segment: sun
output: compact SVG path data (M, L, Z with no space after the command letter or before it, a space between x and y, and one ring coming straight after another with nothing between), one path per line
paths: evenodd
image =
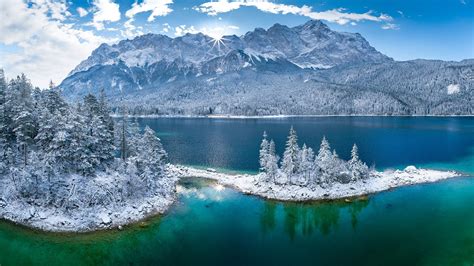
M209 41L212 42L212 48L210 49L216 49L220 52L223 47L226 47L225 42L226 41L228 41L221 35L213 35L215 36L210 36L212 39Z

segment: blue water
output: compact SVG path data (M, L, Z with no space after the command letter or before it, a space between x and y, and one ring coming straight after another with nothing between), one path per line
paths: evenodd
M173 163L211 167L242 171L258 171L258 151L263 131L267 131L268 135L275 140L278 152L282 155L286 138L290 127L294 126L298 134L300 146L304 143L318 150L322 137L326 136L341 158L348 159L353 142L358 144L361 158L369 165L375 165L378 169L403 167L407 165L447 167L461 163L459 171L474 171L471 164L474 153L474 117L451 118L419 117L322 117L318 118L251 119L163 118L155 119L137 119L141 125L147 125L157 131L165 146Z
M113 230L83 234L54 234L35 231L0 221L0 265L243 265L443 265L474 265L474 151L474 118L331 117L327 118L253 119L183 119L167 118L138 120L142 126L148 125L157 131L173 163L219 168L229 171L256 171L259 142L264 129L275 140L281 154L288 130L292 124L298 132L300 144L304 142L316 148L324 134L343 158L347 158L354 141L359 145L362 159L382 169L402 167L410 164L465 172L466 176L434 183L402 187L350 202L286 203L271 201L240 193L230 188L218 189L212 182L196 179L183 179L180 184L191 192L179 194L179 199L165 215L151 218L141 223L126 226L123 231Z

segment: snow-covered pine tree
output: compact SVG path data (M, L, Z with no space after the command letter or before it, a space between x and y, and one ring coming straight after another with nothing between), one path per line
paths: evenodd
M325 136L323 136L318 153L318 154L315 161L316 162L316 166L320 169L319 182L321 184L326 184L331 181L330 180L330 173L329 173L332 166L333 160L333 154L332 154L330 145L328 141Z
M94 157L97 158L99 165L110 162L114 157L114 153L115 149L113 141L113 136L107 126L101 118L95 115L90 122L90 126L92 130L89 136L89 141L90 145L89 148Z
M293 179L299 170L300 162L299 154L300 156L300 149L297 143L297 136L296 132L293 127L291 127L287 141L285 150L283 156L281 168L283 173L284 173L286 182L290 182L291 184L295 183Z
M264 173L267 173L267 165L269 154L269 143L267 139L267 134L264 130L262 141L260 145L259 157L260 171Z
M6 99L6 94L7 86L5 78L3 69L0 69L0 173L2 173L6 170L7 164L6 152L7 148L7 120L5 107Z
M266 164L268 179L267 181L275 183L276 180L278 175L278 164L279 158L277 154L276 155L275 143L272 139L269 144L268 157Z
M105 93L105 90L102 88L100 92L99 99L99 104L100 114L108 130L112 137L114 136L114 123L113 119L110 115L110 109L108 105L107 100Z
M300 174L300 178L297 182L301 185L306 185L312 180L311 176L312 177L314 173L314 153L312 149L304 144L301 150L301 164L300 171L299 176Z
M24 74L11 81L10 86L12 95L7 102L12 112L12 131L16 139L16 142L19 146L22 152L22 156L24 165L27 165L28 152L28 148L36 134L36 122L33 113L33 106L31 94L32 90L31 84Z
M368 177L369 171L369 170L366 164L361 161L358 154L358 148L356 144L354 144L351 151L351 158L348 163L349 170L351 171L352 181L356 181L360 179L364 179L364 178Z
M114 138L113 131L108 123L110 123L109 118L108 111L104 109L106 105L105 101L101 104L93 94L87 94L84 99L84 103L82 107L82 111L84 114L89 140L89 148L91 153L97 160L97 165L110 162L114 157ZM108 116L107 120L104 116Z
M156 136L156 132L147 126L144 131L143 136L143 143L144 147L143 147L141 156L145 161L148 166L155 172L161 173L166 162L168 158L167 152L164 149L160 139Z
M350 181L350 173L349 173L346 161L340 159L336 151L337 150L333 150L331 159L327 165L326 173L328 174L327 177L328 178L330 183L338 182L341 183L346 183Z
M164 167L167 160L167 154L162 145L160 139L156 135L155 131L147 126L145 129L143 134L139 143L139 148L136 155L133 159L136 164L138 173L146 184L143 184L149 188L154 188L156 185L156 181L163 176Z

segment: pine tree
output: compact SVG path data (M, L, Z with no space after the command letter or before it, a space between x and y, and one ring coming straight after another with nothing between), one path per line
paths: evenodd
M92 162L94 167L111 161L114 156L114 140L113 125L110 126L108 118L110 118L106 107L105 99L103 99L104 102L100 103L94 95L89 94L84 97L84 103L81 112L84 113L87 130L87 134L89 143L90 154L97 160ZM104 116L108 117L107 120Z
M0 69L0 173L2 173L7 166L6 161L7 163L7 153L6 155L8 139L7 134L8 126L7 122L5 103L6 105L6 96L7 86L5 78L3 69Z
M369 170L366 164L361 161L358 154L358 148L356 144L354 144L351 151L351 158L348 163L349 170L351 171L352 181L356 181L360 179L366 178L368 176Z
M318 152L318 154L316 158L316 166L320 169L319 182L319 183L323 184L329 182L330 174L330 169L332 166L333 158L333 154L332 154L330 145L328 141L325 136L324 136L321 142L320 148Z
M308 184L308 183L311 179L311 177L314 173L314 153L312 149L304 144L301 151L301 169L300 174L303 180L299 180L300 185L301 184Z
M17 143L22 150L24 165L27 165L28 147L32 142L36 134L36 122L33 115L33 106L31 95L32 87L25 75L22 75L11 82L12 97L10 98L8 103L10 106L12 113L12 130L15 136Z
M107 129L112 136L114 135L114 123L113 119L110 115L110 109L107 103L107 100L104 89L101 89L100 95L99 98L99 110L103 121L107 127Z
M299 147L297 143L297 135L295 130L291 127L288 138L286 144L286 148L283 156L282 165L282 171L286 176L287 182L294 183L292 179L294 175L298 173L300 164L299 151Z
M167 159L167 154L162 145L160 139L156 135L155 131L150 128L151 127L146 126L143 136L142 143L142 149L140 155L141 158L148 166L153 172L161 172L165 163Z
M265 131L264 130L263 136L262 143L261 141L260 148L259 157L260 171L264 173L267 173L268 160L269 154L269 143L267 139L267 135Z
M317 160L318 162L322 162L327 160L330 158L331 158L332 153L331 152L331 148L329 143L325 136L323 136L322 143L321 141L319 152L318 150Z
M271 140L269 144L268 154L268 158L266 164L267 173L268 177L268 181L275 183L278 173L278 163L279 159L277 155L276 154L275 144L273 140Z

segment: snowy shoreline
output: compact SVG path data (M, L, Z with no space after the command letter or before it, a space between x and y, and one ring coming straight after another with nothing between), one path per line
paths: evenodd
M72 209L68 209L61 206L40 206L23 200L19 200L12 202L7 202L0 197L0 218L29 228L52 232L89 232L115 228L121 229L123 226L139 222L149 217L164 214L177 199L176 186L177 179L170 175L174 188L174 193L164 193L156 192L152 196L129 199L127 201L108 205L98 205L90 207L84 207Z
M128 117L133 118L184 118L203 119L207 118L216 119L274 119L297 118L313 118L336 117L442 117L474 117L474 115L396 115L358 114L342 114L338 115L260 115L256 116L234 115L128 115ZM112 114L111 116L115 118L119 118L123 116L120 115Z
M375 193L402 186L423 183L434 182L461 175L453 171L441 171L408 167L404 171L397 170L393 171L373 172L370 179L344 184L334 184L326 188L291 185L281 185L257 182L262 174L253 175L249 174L229 174L218 172L212 169L203 170L179 165L168 165L168 175L175 180L186 177L204 178L214 180L223 185L234 188L244 193L258 196L268 199L284 201L303 201L334 200L362 196ZM152 197L128 201L118 205L96 207L77 209L70 211L59 208L52 208L36 206L24 201L20 201L7 204L0 200L0 218L30 228L53 232L73 232L77 233L88 232L117 228L142 221L150 217L165 213L177 199L177 193L168 196L156 195Z
M403 186L425 183L431 183L450 178L461 176L462 175L454 171L444 171L425 169L418 169L412 166L407 167L403 170L388 170L381 172L377 171L371 172L371 178L366 180L361 180L345 184L337 183L325 188L318 186L311 188L306 186L290 185L279 185L272 183L261 183L259 180L262 174L253 175L247 174L232 174L218 173L211 169L207 170L203 170L190 167L175 165L169 170L174 173L178 177L191 177L212 179L225 186L234 188L244 193L259 196L268 199L283 201L292 201L296 202L326 200L332 200L349 198L368 195Z

